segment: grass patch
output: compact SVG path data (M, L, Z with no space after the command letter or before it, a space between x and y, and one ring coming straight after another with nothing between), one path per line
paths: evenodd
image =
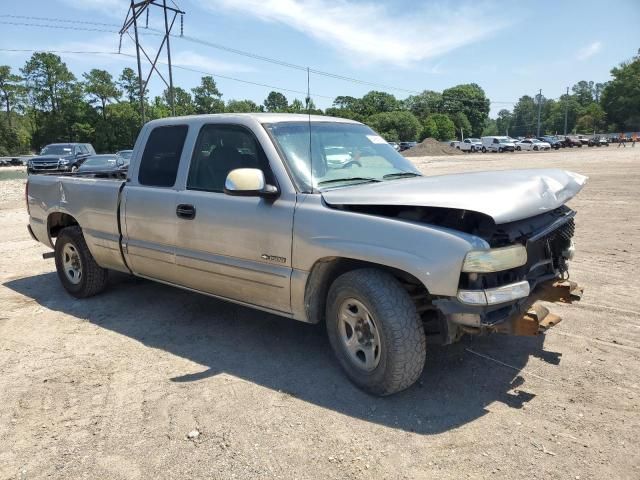
M5 170L7 171L0 170L0 181L8 180L25 179L27 178L27 174L26 171L22 170Z

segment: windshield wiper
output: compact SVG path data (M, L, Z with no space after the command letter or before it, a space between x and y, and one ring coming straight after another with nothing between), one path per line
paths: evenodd
M396 172L398 173L393 173L384 175L382 178L385 180L394 178L413 177L420 176L422 175L412 172Z
M342 182L357 181L361 183L380 182L380 180L374 178L366 177L347 177L345 178L338 178L320 181L317 185L326 185L326 184Z

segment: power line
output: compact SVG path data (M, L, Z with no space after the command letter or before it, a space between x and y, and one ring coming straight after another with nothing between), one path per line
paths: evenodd
M309 72L317 75L353 83L413 94L421 94L421 91L388 85L333 73L301 65L239 49L191 36L185 35L172 35L171 37L206 46L230 53L305 72L309 69ZM119 27L118 25L107 23L82 20L2 14L0 17L27 20L67 23L75 25L93 25L109 27ZM101 29L47 24L37 24L21 22L14 22L0 21L1 24L24 26L35 26L45 28L76 30L118 34L117 31ZM139 34L144 35L163 35L162 31L146 26ZM490 104L501 105L516 105L518 101L498 101L490 100ZM465 104L475 103L483 105L484 100L466 100ZM546 99L547 100L560 100L561 97Z
M210 75L214 77L246 84L268 88L279 91L301 94L306 96L306 91L297 90L263 83L246 80L196 69L187 66L174 64L173 67L183 70L204 75ZM14 49L0 48L0 52L9 52L30 53L39 52L61 54L79 54L102 55L108 55L121 56L131 58L136 58L136 55L113 51L88 51L66 50L27 49ZM314 94L314 97L329 99L335 98L327 95Z
M402 91L406 93L417 94L421 91L378 83L346 76L309 67L242 50L195 37L184 35L177 36L172 34L171 37L179 38L190 42L199 44L227 52L266 62L288 68L304 71L308 70L313 74L348 82L391 90ZM56 25L52 24L0 21L1 24L21 26L32 26L44 28L65 29L72 30L111 33L119 33L115 31L97 28L81 27L76 26L78 24L87 25L110 26L116 25L99 22L81 21L70 20L58 18L50 18L31 16L5 15L1 15L1 17L28 20L68 23L75 26L71 26ZM159 35L163 33L155 29L146 27L151 32L139 32L142 34L154 34Z

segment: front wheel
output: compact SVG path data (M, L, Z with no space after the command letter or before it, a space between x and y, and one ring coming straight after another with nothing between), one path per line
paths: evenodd
M519 146L517 146L516 149L517 151L521 151L521 147Z
M107 270L97 264L88 248L79 225L65 228L59 233L55 245L55 262L58 276L65 290L76 298L84 298L99 294L107 285Z
M352 382L369 393L382 396L392 394L407 388L417 381L423 370L426 354L426 341L423 326L414 303L407 292L394 277L387 273L374 269L360 269L345 273L336 279L330 288L327 300L326 324L329 340L341 366Z
M483 146L481 150L483 152L481 153L486 153L486 147Z

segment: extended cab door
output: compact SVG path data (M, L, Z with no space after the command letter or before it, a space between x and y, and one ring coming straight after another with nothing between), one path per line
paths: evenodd
M197 138L184 188L178 192L175 208L184 212L177 224L176 267L182 285L211 294L286 313L290 312L290 286L292 233L295 202L295 193L282 191L277 198L231 196L224 193L224 184L229 171L238 168L260 168L264 173L267 183L276 185L277 182L264 150L252 130L245 126L216 123L202 125Z
M145 142L140 148L144 148L142 155L131 164L136 166L130 172L130 177L123 191L123 199L121 207L121 216L123 235L123 248L128 265L136 274L172 283L178 283L175 265L175 251L177 218L176 209L176 200L177 196L176 183L178 171L188 130L187 125L163 125L152 128ZM137 148L134 153L140 155Z

